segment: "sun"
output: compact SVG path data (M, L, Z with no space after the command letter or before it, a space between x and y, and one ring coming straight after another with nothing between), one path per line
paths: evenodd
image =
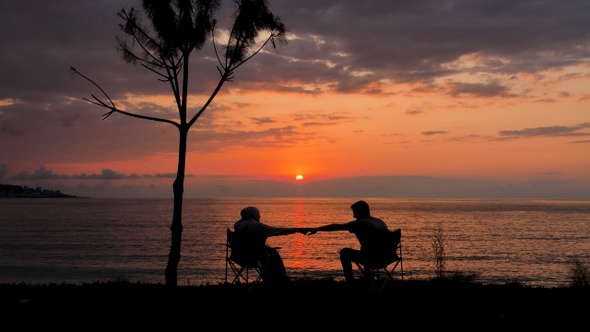
M297 175L296 178L296 180L301 181L299 180L303 180L303 176L301 175Z

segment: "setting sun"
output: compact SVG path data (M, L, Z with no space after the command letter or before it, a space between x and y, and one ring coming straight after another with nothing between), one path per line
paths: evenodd
M301 175L297 175L296 178L296 180L303 180L303 176Z

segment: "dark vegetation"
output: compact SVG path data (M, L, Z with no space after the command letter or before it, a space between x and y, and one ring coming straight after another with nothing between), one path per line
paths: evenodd
M386 331L401 330L420 331L430 329L457 331L491 331L584 330L588 328L587 315L589 311L590 287L539 288L526 286L515 282L498 285L482 285L468 279L436 278L431 280L406 280L388 284L379 294L361 281L353 286L332 279L318 280L296 280L287 286L275 287L259 284L250 291L243 285L212 285L167 287L160 284L131 283L123 281L103 282L81 285L56 284L52 285L0 285L0 325L3 331L19 331L55 328L62 330L114 329L177 328L196 330L226 330L251 329L260 331L281 330L339 331L381 329Z
M34 188L30 188L26 186L4 184L0 184L0 198L72 198L77 196L65 194L62 193L58 190L51 190L43 189L39 187Z

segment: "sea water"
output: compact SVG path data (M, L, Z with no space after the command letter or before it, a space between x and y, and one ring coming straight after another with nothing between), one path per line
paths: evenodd
M373 216L382 218L391 229L401 228L404 279L429 279L436 275L436 256L432 247L437 229L443 231L445 272L473 276L482 283L503 283L516 281L531 286L555 287L568 286L575 260L590 267L590 200L402 199L367 198ZM163 283L171 243L170 232L173 204L172 199L38 198L0 198L0 283L50 284L63 283L80 284L116 280ZM261 212L261 222L278 227L313 227L335 222L346 222L353 219L350 207L356 200L349 198L236 198L184 199L181 259L178 269L178 285L218 284L225 281L226 229L239 219L239 211L246 206L257 206ZM359 248L355 236L345 231L321 232L308 236L297 234L269 238L267 244L279 247L289 276L294 277L343 279L337 251L344 247Z

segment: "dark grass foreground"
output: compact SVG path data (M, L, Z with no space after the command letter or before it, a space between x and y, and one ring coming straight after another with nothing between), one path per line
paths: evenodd
M590 326L590 288L531 288L520 284L484 285L468 282L440 281L407 281L389 284L379 294L363 283L350 287L342 282L331 280L298 280L285 287L272 287L258 284L248 293L244 287L225 285L183 286L171 290L163 285L122 282L110 282L80 285L0 285L0 331L32 331L44 329L91 331L105 330L132 331L174 328L183 331L235 331L243 329L258 331L291 331L295 330L316 331L366 331L374 329L385 331L420 331L433 330L458 331L536 331L540 330L571 331L588 330Z

